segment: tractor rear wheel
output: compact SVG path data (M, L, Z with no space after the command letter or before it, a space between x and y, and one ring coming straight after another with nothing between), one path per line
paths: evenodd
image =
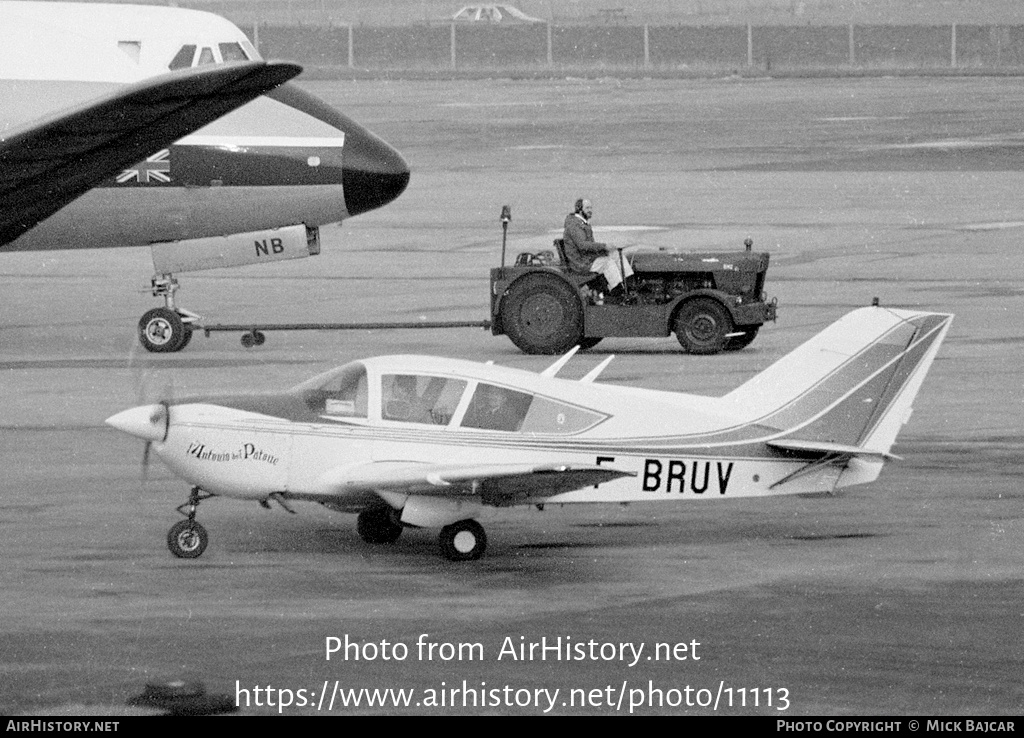
M727 334L733 331L732 319L725 307L717 301L708 297L698 297L684 303L677 313L674 323L674 331L680 344L687 352L695 354L715 354L723 350L728 342Z
M542 273L532 273L524 276L513 283L507 291L502 302L501 315L504 330L516 346L525 353L536 354L557 354L565 352L583 341L583 309L579 296L571 286L555 275Z

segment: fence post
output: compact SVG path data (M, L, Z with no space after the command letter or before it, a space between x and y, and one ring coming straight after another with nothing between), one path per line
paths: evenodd
M855 40L855 28L853 24L848 25L848 49L849 63L852 67L856 65Z
M552 32L552 25L549 21L547 24L547 64L549 68L553 66L553 55Z
M957 24L953 23L951 26L951 59L950 64L954 69L957 65Z
M354 68L354 33L352 24L348 24L348 68Z
M650 65L649 29L649 27L646 23L643 28L643 38L644 60L644 67L649 69Z
M258 54L260 51L259 28L259 21L253 21L253 45Z
M753 47L752 28L752 24L748 22L747 27L747 68L753 67Z
M451 23L450 40L450 64L452 70L456 69L456 27L455 23Z

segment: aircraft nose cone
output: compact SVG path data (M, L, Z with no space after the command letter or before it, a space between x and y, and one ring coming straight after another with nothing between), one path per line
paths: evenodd
M157 442L165 440L167 429L167 407L159 404L135 407L118 413L106 419L106 424L128 434L144 440Z
M407 163L398 151L374 133L322 100L290 83L286 83L266 95L270 98L302 112L344 134L341 168L341 178L345 209L349 216L356 215L381 207L393 201L405 190L410 178L410 171Z
M405 190L410 178L410 172L407 164L401 154L370 131L361 128L347 133L343 158L342 177L346 208L350 215L357 215L383 206L393 201Z

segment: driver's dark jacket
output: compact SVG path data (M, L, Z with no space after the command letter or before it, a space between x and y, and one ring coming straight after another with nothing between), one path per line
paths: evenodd
M595 259L607 254L606 244L594 242L592 227L585 220L571 212L565 219L563 238L563 246L570 271L584 273L592 271L591 266Z

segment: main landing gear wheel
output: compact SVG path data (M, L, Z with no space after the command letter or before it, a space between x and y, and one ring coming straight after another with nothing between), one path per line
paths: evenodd
M442 528L439 537L439 543L442 556L452 561L464 561L480 559L486 549L487 539L483 528L476 520L466 519Z
M743 335L730 337L727 342L725 348L726 351L734 351L742 349L751 344L758 334L759 325L751 328L743 329Z
M176 312L168 308L155 308L146 312L139 321L138 327L139 339L144 348L151 352L160 353L176 352L184 348L190 342L192 330L190 326L184 323L180 315Z
M404 527L394 519L394 514L390 508L370 508L359 513L357 520L357 531L359 535L365 542L373 544L381 544L394 543L399 537Z
M171 553L180 558L198 558L205 550L208 544L208 534L204 527L194 520L182 520L171 527L168 533L167 541Z
M583 341L583 310L579 296L573 288L560 278L551 274L533 273L522 277L511 285L502 303L501 316L504 330L515 345L527 354L557 354L564 353Z
M678 312L674 322L674 328L678 341L687 352L695 354L714 354L724 350L728 341L727 334L733 331L732 319L725 307L715 300L707 297L697 297L685 303Z

